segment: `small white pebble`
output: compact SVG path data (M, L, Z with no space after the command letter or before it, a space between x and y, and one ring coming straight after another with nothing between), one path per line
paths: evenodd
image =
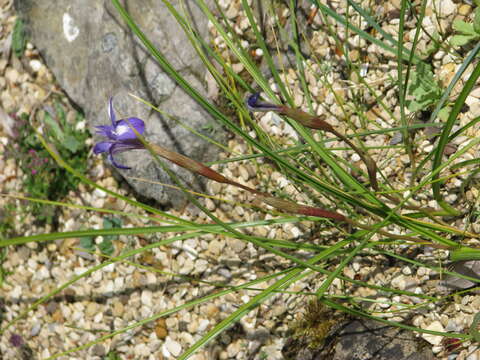
M210 320L204 319L200 321L199 324L198 329L197 327L197 332L201 332L205 331L210 323L209 321Z
M441 342L443 338L444 337L430 334L422 334L422 336L425 340L433 345L439 345ZM444 332L444 328L440 321L434 321L424 329L434 331L440 332Z
M82 267L76 267L74 270L75 275L78 275L76 276L80 275L87 270L86 268Z
M102 198L106 197L106 192L100 189L96 188L93 192L93 194L95 197Z
M31 60L29 64L30 64L31 69L35 72L37 72L41 69L42 65L42 64L39 60L35 59Z
M174 356L175 357L179 356L182 350L181 344L167 336L166 340L165 341L165 345L168 350L168 352Z
M110 264L104 267L103 270L103 271L108 272L113 272L115 269L115 263L111 263L113 264Z
M141 296L141 301L143 305L150 307L152 306L152 292L148 290L143 290Z
M433 145L431 144L428 145L424 147L424 152L428 153L432 152L433 148Z
M98 323L97 324L102 322L103 316L103 312L99 312L95 315L94 319L94 323Z
M80 121L76 124L75 129L77 131L81 131L85 130L86 124L86 122L84 121Z
M35 272L34 277L34 278L40 280L44 280L50 277L50 273L46 266L42 266Z
M389 299L384 297L379 297L381 298L376 299L380 302L378 303L381 308L386 309L390 307L392 305L388 302L390 301Z

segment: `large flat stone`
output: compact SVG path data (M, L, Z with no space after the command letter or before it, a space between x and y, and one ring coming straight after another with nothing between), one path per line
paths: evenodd
M148 140L201 161L213 160L218 150L212 145L187 131L176 121L164 117L127 94L132 93L147 100L182 122L200 132L215 121L171 79L164 73L131 32L109 0L84 0L80 1L62 0L15 0L15 7L25 22L30 41L37 47L58 81L73 102L83 109L92 130L94 126L108 123L107 106L108 98L113 95L117 118L133 116L143 118L147 125L146 136ZM180 27L161 1L149 0L129 0L122 2L139 26L176 69L197 89L204 94L205 69ZM180 192L151 182L172 182L146 151L132 151L118 156L118 161L133 168L119 171L137 192L162 204L180 206L186 202ZM188 2L188 9L200 34L207 36L207 19L193 2ZM170 167L196 189L202 188L202 181L186 171L175 166ZM221 141L222 131L216 131L215 138ZM150 182L129 179L128 176L142 178ZM172 1L180 11L179 1Z

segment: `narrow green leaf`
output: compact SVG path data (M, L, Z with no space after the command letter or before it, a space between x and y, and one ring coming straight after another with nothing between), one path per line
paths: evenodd
M452 262L459 261L467 261L476 260L476 261L480 260L480 249L474 249L466 247L460 247L450 253L450 259Z
M434 152L434 158L432 166L432 172L436 170L441 165L445 147L447 144L450 133L464 104L466 99L480 75L480 63L478 63L462 89L453 106L448 119L444 126L439 140ZM460 214L457 210L453 209L449 204L444 201L440 193L441 182L435 181L432 185L433 196L439 205L446 211L452 214ZM438 179L439 175L438 174L433 177L433 180Z
M386 43L370 35L368 32L364 31L348 22L343 16L337 13L329 7L321 3L317 0L313 0L314 4L323 12L332 18L336 21L344 26L348 24L348 28L359 35L363 38L377 45L387 51L393 54L397 54L397 48L396 44L392 46L387 45ZM408 60L410 52L408 49L403 48L402 55L402 59ZM421 59L415 55L413 57L413 63L417 63Z
M339 303L326 298L322 298L321 302L330 307L338 310L352 315L358 317L370 319L383 323L387 325L405 329L411 331L419 332L422 333L442 336L452 338L458 338L467 340L467 339L471 338L471 335L460 333L451 333L441 332L425 329L404 324L400 322L387 320L383 318L375 316L364 312L357 309L349 308Z
M231 326L241 318L257 307L260 304L273 295L274 295L276 290L285 288L290 284L298 280L302 275L305 269L299 268L294 268L281 279L276 282L260 293L255 296L249 301L241 306L233 313L219 323L204 336L182 354L177 360L184 360L188 358L199 349L204 346L226 329ZM322 259L323 255L318 255L308 261L308 264L312 265L318 262Z
M453 89L467 68L472 62L480 50L480 41L475 47L468 55L465 59L448 86L445 90L441 98L437 103L434 110L431 115L428 122L434 124L438 115L439 111L443 108L451 93ZM417 169L422 169L431 158L435 154L432 152L423 159L417 167ZM449 141L452 141L455 136L457 136L469 126L472 126L467 123L467 126L459 130L449 138ZM415 169L413 178L417 176L417 172ZM474 118L470 124L476 123ZM480 117L475 118L480 120Z
M17 19L14 26L12 36L12 48L16 56L20 58L23 54L25 49L26 41L26 36L23 21L19 18L17 18Z

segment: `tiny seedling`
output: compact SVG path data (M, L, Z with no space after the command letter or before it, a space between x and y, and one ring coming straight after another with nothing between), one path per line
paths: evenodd
M103 241L97 245L101 253L105 255L110 256L114 253L115 249L112 241L119 239L117 235L103 235ZM113 217L110 218L106 217L103 220L103 228L108 229L121 228L122 224L121 220L117 218ZM93 237L81 237L80 240L80 246L84 249L90 252L94 252L96 245Z

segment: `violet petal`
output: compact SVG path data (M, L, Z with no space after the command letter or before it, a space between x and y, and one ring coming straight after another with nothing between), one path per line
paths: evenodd
M143 144L137 139L130 139L128 140L124 140L120 142L114 142L110 150L111 151L113 155L114 154L131 150L139 149L143 149L145 148Z
M115 140L115 136L113 134L114 127L113 127L109 125L101 125L99 126L95 126L97 130L96 134L104 136L109 138L113 140Z
M116 162L113 156L113 154L111 150L107 158L110 163L117 168L122 169L130 169L132 168L123 165Z
M96 144L95 145L93 151L96 154L98 154L110 151L113 145L113 143L108 141L103 141Z
M110 147L109 152L108 160L116 167L122 169L130 169L130 167L117 163L114 158L114 154L131 150L139 149L143 149L144 147L142 143L136 139L135 141L129 140L128 140L121 142L116 142Z
M120 141L136 139L137 137L135 133L130 126L132 126L139 134L143 134L145 129L145 125L144 121L138 118L131 117L127 119L123 119L116 122L115 128L113 132L115 139Z
M271 103L261 102L259 101L260 95L260 93L254 93L248 97L246 103L249 110L253 112L260 111L273 111L278 110L281 108L280 107L276 105Z

